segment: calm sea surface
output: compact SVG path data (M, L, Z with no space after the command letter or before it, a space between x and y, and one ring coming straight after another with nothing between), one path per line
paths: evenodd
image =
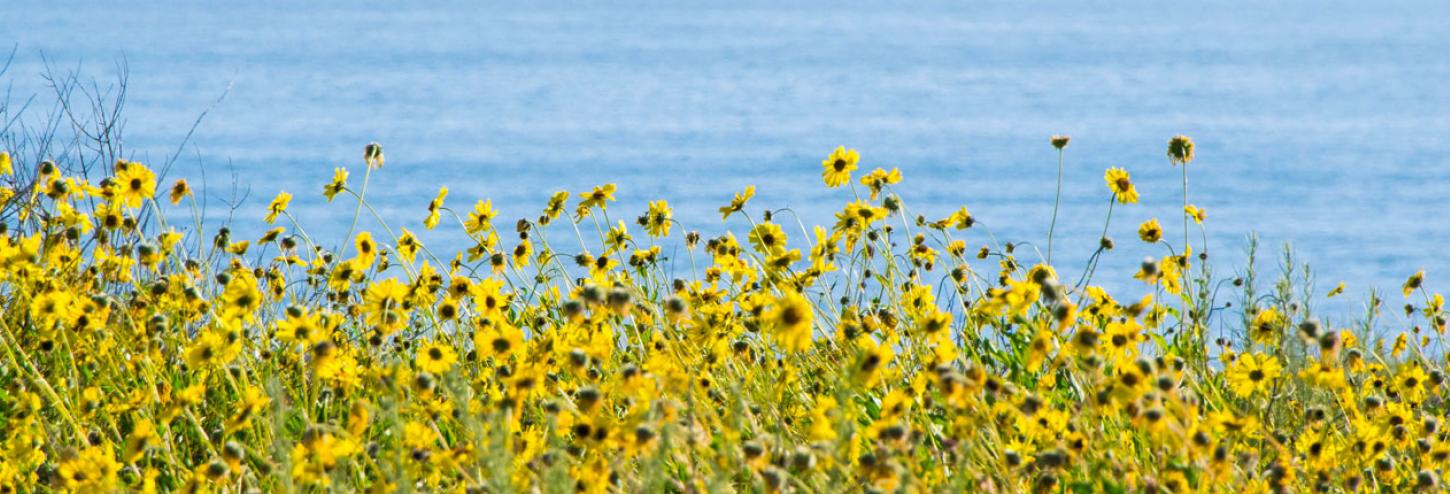
M1350 315L1371 287L1389 288L1392 309L1401 303L1397 284L1422 267L1431 287L1450 288L1450 221L1444 220L1450 171L1450 2L1210 2L1195 6L1133 1L1094 2L798 3L759 2L521 3L439 2L87 2L2 0L0 43L17 46L16 60L4 80L14 101L36 93L46 111L45 66L107 79L123 58L130 74L125 145L136 158L157 163L170 155L198 114L230 86L230 93L206 118L173 175L209 185L212 216L223 216L233 180L251 189L238 224L259 233L263 206L280 189L295 193L293 209L315 236L338 237L353 213L344 200L327 207L319 192L336 165L358 166L364 143L383 142L388 159L368 195L390 221L419 231L426 204L441 183L450 186L449 205L464 210L477 198L491 198L507 220L534 215L551 192L616 181L620 200L609 208L615 218L633 218L653 198L668 199L684 224L710 232L721 229L713 210L748 183L760 186L754 206L791 207L808 223L826 221L850 193L823 189L819 161L841 143L861 151L864 167L899 167L907 178L900 188L910 208L934 218L966 204L987 228L971 230L968 241L1042 242L1050 216L1057 156L1046 140L1053 134L1071 134L1057 249L1064 270L1075 274L1096 243L1107 204L1102 171L1112 165L1131 171L1144 202L1116 210L1110 235L1119 241L1097 278L1130 294L1139 289L1129 276L1149 249L1132 239L1138 222L1158 216L1171 239L1179 237L1179 174L1164 158L1167 138L1182 132L1198 142L1189 200L1208 209L1209 245L1219 274L1230 275L1243 263L1246 234L1260 232L1269 274L1284 241L1314 266L1320 294L1344 279L1352 297L1323 306L1328 313ZM438 232L424 238L435 245L457 243L458 237Z

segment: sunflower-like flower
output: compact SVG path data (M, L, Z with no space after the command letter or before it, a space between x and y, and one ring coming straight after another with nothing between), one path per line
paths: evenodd
M1260 393L1268 393L1274 380L1280 376L1282 366L1276 357L1267 354L1251 353L1238 356L1228 370L1227 378L1230 389L1236 394L1242 397L1248 397Z
M440 341L430 341L420 346L417 351L416 363L419 370L434 374L442 374L451 369L457 360L457 354L451 345Z
M1132 181L1128 172L1122 168L1112 167L1105 172L1104 178L1110 191L1112 192L1119 203L1126 204L1130 204L1138 202L1139 196Z
M275 328L275 334L277 339L287 344L296 345L312 345L325 341L329 337L328 330L324 327L322 313L295 306L287 309L285 318L277 322Z
M140 208L144 200L154 197L156 189L156 174L143 164L136 162L118 161L115 166L115 182L117 198L121 204L133 209Z
M756 251L768 255L783 251L786 245L787 239L786 235L779 225L772 222L763 222L756 225L750 232L748 236L749 241Z
M1186 165L1190 163L1194 157L1194 143L1189 137L1182 135L1177 135L1170 139L1167 153L1172 163Z
M333 179L324 187L324 195L330 203L335 196L345 190L347 186L346 184L349 174L347 170L339 167L334 169Z
M964 230L972 227L977 222L965 206L961 207L946 218L939 221L934 225L940 228L945 228L949 227L958 230Z
M1422 286L1425 274L1423 270L1420 270L1410 276L1402 286L1402 292L1405 297L1409 297L1411 293L1418 289Z
M860 183L871 191L870 199L874 200L878 199L880 193L886 185L899 183L903 178L898 168L892 168L889 172L881 168L877 168L869 174L862 177Z
M425 218L424 223L426 229L431 230L436 227L440 220L440 211L449 192L447 187L444 186L439 189L437 196L428 204L428 214Z
M811 304L800 293L789 291L787 293L775 299L772 305L772 309L768 315L768 322L775 340L782 350L793 352L803 351L809 348L812 342L814 317Z
M178 205L182 199L193 194L192 190L188 182L184 179L179 179L171 186L169 194L169 200L172 205Z
M412 308L406 302L409 292L408 286L395 279L390 278L371 284L366 290L362 309L365 322L383 336L389 335L407 326L409 313Z
M823 169L823 180L828 187L834 188L846 184L850 179L850 173L858 167L859 155L855 149L847 149L839 145L822 163Z
M641 222L648 234L654 237L664 237L668 236L672 225L672 212L667 202L663 200L650 202L647 213L642 218Z
M282 191L272 200L268 207L268 213L264 219L266 223L271 224L275 221L278 216L284 213L290 202L292 195L284 191Z
M257 278L248 270L238 270L233 273L222 294L219 307L220 315L226 320L252 320L256 316L256 311L264 302L262 294L257 287Z
M1155 243L1161 240L1163 232L1162 228L1156 218L1145 221L1138 227L1138 236L1143 242L1150 243Z
M551 196L547 203L542 215L539 219L540 224L547 225L560 216L563 212L570 194L566 191L558 191Z
M55 473L59 486L72 492L106 492L119 487L118 476L122 466L114 457L109 446L102 445L85 448L62 458Z
M1401 367L1395 377L1394 381L1396 389L1401 397L1408 402L1417 403L1423 399L1427 386L1431 386L1428 376L1418 362L1411 362Z
M1206 210L1191 204L1184 208L1186 214L1198 224L1202 224L1206 217Z
M745 205L755 194L755 186L751 185L746 187L742 192L735 194L730 204L719 208L723 220L728 219L733 213L742 211Z
M615 200L614 195L617 189L615 184L611 183L594 187L590 192L582 193L579 195L580 201L576 208L576 217L583 218L588 216L591 209L596 208L602 211L607 210L607 202L611 202Z
M370 232L363 231L357 234L354 240L354 246L356 253L355 259L363 269L371 268L377 257L377 246Z

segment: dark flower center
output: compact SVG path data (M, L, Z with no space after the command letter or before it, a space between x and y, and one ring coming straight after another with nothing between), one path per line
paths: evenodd
M803 321L803 316L798 307L788 306L782 311L781 320L786 326L793 326Z

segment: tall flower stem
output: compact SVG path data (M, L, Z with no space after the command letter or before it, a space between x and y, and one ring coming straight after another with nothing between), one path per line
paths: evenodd
M345 245L351 239L355 230L364 205L364 198L367 190L369 179L373 168L369 162L365 167L366 168L361 188L358 194L358 202L352 222L347 234L344 237L342 241Z
M1047 255L1047 264L1052 265L1053 240L1055 229L1055 225L1059 210L1062 187L1063 161L1063 149L1059 148L1059 157L1058 164L1057 183L1053 213L1049 231Z
M1181 167L1183 199L1182 213L1183 221L1183 235L1184 241L1181 255L1185 263L1189 262L1188 257L1190 252L1188 224L1189 220L1188 205L1188 191L1187 168L1188 164L1185 160ZM1196 316L1192 316L1191 296L1184 296L1182 300L1182 307L1180 317L1180 329L1178 337L1190 337L1189 331L1197 332ZM1183 279L1182 284L1186 294L1191 290L1190 285L1192 278L1190 269L1185 268L1180 275ZM1194 319L1193 328L1189 327L1188 318ZM1198 340L1194 334L1193 341Z
M1187 165L1186 163L1181 167L1182 177L1183 203L1183 213L1184 256L1189 252L1189 231L1188 224L1189 220L1188 205L1188 190Z

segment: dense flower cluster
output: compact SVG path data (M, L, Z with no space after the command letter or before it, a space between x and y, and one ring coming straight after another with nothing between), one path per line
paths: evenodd
M1096 262L1115 247L1105 234L1081 276L1066 276L1035 251L969 234L978 221L965 207L936 217L913 213L897 192L901 171L880 169L853 176L861 156L843 146L822 161L822 182L849 198L830 225L808 229L751 203L753 186L735 194L718 212L749 222L749 230L706 238L676 222L666 201L651 202L634 223L611 219L616 185L554 195L539 215L501 227L492 201L451 209L445 187L419 213L422 230L454 225L471 239L466 251L439 258L408 227L394 229L374 214L339 250L315 244L287 210L293 195L281 192L259 216L273 229L242 240L225 228L211 237L167 221L158 202L196 201L185 181L158 190L157 174L141 162L119 161L102 178L67 174L55 162L19 163L0 153L0 176L13 178L0 192L0 432L0 489L9 492L328 490L713 492L717 491L1206 492L1437 490L1450 456L1443 359L1432 355L1446 329L1442 296L1426 291L1421 273L1404 283L1406 325L1387 350L1377 337L1378 298L1362 325L1332 328L1310 316L1303 282L1287 274L1270 293L1257 293L1253 274L1231 280L1238 304L1232 313L1201 252L1171 242L1156 218L1141 222L1139 237L1167 254L1145 260L1136 275L1149 295L1121 302L1092 282ZM347 169L338 169L322 195L355 199L363 216L368 176L386 172L381 145L365 148L362 186L355 189ZM1204 210L1187 203L1187 166L1194 156L1192 140L1179 135L1169 143L1169 161L1183 169L1185 223L1203 227ZM1107 215L1140 199L1127 170L1105 172ZM548 244L559 224L579 250ZM666 259L672 241L687 258ZM1050 141L1062 153L1067 136Z

